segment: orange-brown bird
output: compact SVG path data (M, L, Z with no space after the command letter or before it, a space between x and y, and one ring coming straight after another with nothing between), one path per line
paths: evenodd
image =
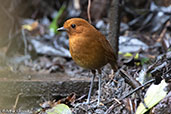
M92 71L93 75L91 82L91 83L87 100L87 102L89 105L91 93L95 76L96 72L96 70L98 70L100 75L99 76L99 84L98 96L98 100L97 104L99 105L100 101L101 89L101 72L100 68L109 63L114 71L118 70L117 69L117 62L116 57L111 46L103 34L102 34L94 27L85 20L81 18L71 18L65 22L63 27L56 29L59 31L66 31L69 37L69 49L73 60L80 66L84 68L89 69Z

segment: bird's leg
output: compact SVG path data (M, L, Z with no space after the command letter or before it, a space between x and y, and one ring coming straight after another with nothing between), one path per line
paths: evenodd
M98 89L98 100L97 105L99 106L100 105L101 97L101 71L102 70L98 69L99 76Z
M95 75L96 74L95 70L92 70L92 74L93 74L91 81L90 87L88 95L87 102L85 103L89 104L90 103L90 99L93 86Z

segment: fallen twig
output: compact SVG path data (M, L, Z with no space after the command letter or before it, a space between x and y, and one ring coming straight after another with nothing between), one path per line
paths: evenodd
M121 76L125 79L126 83L127 83L134 89L140 86L141 84L133 77L128 74L125 70L121 69L121 73L122 75ZM141 91L137 91L137 94L141 100L144 106L148 109L148 108L144 101L141 93L143 92Z
M19 100L20 95L24 94L23 93L19 93L16 98L14 106L13 107L14 112L15 111Z
M148 81L142 85L136 88L126 95L120 98L119 101L121 101L131 95L135 92L148 85L149 84L153 83L155 80L156 79L150 79L152 80ZM122 104L118 104L117 102L114 102L105 113L105 114L109 114L115 107L121 105ZM112 99L112 100L107 103L109 103L114 101L114 99ZM115 106L115 105L116 105L117 106Z
M155 80L156 79L152 79L148 81L140 86L136 88L126 95L121 98L121 100L131 95L135 92L148 85L149 84L153 83Z
M140 84L135 78L131 76L122 68L121 70L120 68L121 75L125 80L125 82L129 84L133 89L138 88L136 87L140 86Z

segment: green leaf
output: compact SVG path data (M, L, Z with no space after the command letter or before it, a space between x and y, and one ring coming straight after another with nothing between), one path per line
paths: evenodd
M133 57L136 59L140 58L139 57L139 53L135 53L137 54Z
M145 104L147 105L148 109L146 109L142 103L140 103L136 111L136 114L143 114L158 103L167 95L167 91L164 90L165 88L168 84L163 80L162 81L159 85L156 85L152 84L148 89L146 93L146 97L144 99Z
M59 31L56 31L58 27L57 23L60 17L64 11L65 10L65 6L64 5L59 9L58 13L51 23L49 27L51 31L52 29L52 32L57 33Z
M149 61L151 59L147 58L142 58L141 61L141 65L143 65Z
M133 55L132 54L127 52L127 53L124 54L124 57L132 57Z
M71 110L70 109L67 105L63 104L57 104L56 106L51 109L47 110L46 111L47 114L72 114Z

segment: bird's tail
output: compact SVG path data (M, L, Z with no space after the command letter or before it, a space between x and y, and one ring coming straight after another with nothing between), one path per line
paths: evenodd
M115 73L118 69L118 66L116 61L112 62L110 62L110 64L112 68L114 71Z

